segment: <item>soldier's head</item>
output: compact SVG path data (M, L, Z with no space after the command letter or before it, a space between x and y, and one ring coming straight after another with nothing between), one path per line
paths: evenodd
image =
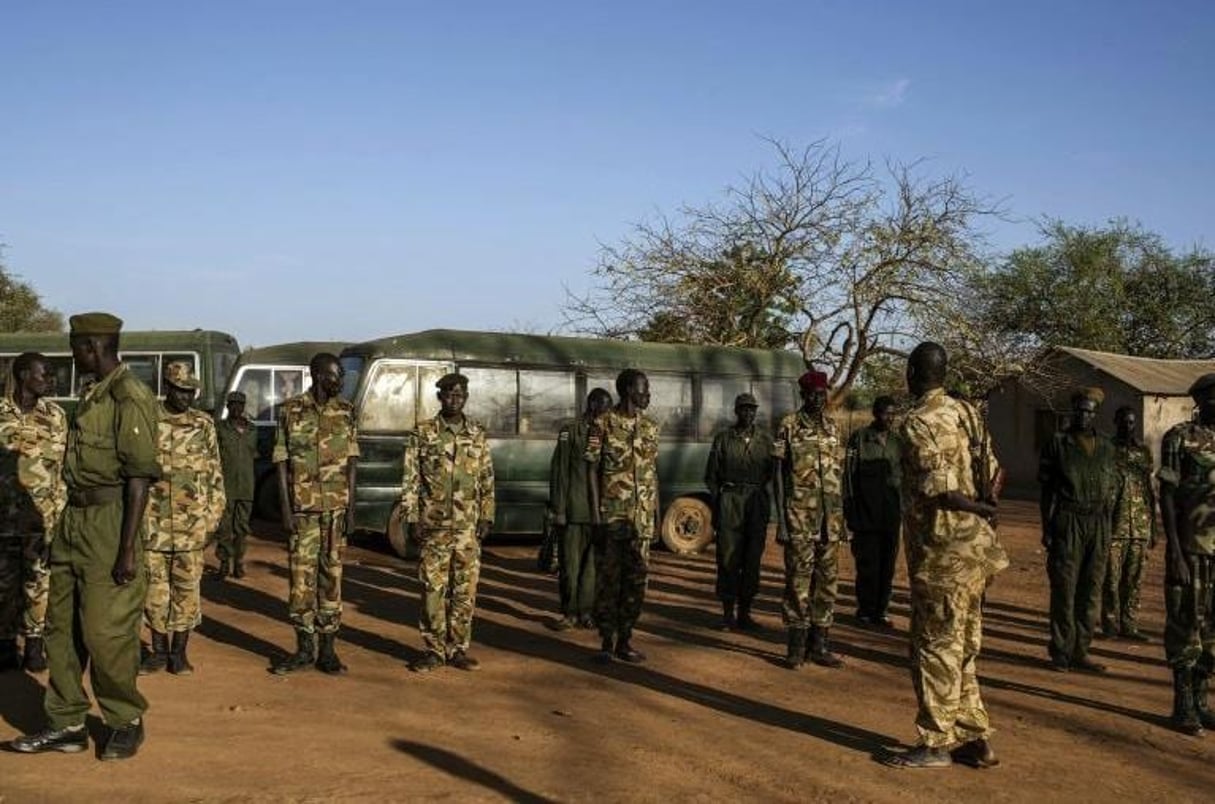
M437 394L441 407L441 415L447 418L453 418L462 414L468 397L468 378L458 373L450 373L440 378L436 383Z
M1104 392L1098 387L1088 387L1075 390L1071 398L1071 430L1079 432L1085 432L1090 431L1094 428L1097 417L1097 412L1104 399Z
M319 390L318 399L322 396L326 399L336 397L341 393L344 374L337 356L323 351L313 356L309 363L309 369L313 388Z
M31 397L36 400L49 395L55 391L53 374L50 372L47 358L39 353L27 352L16 356L11 366L12 395L15 399L19 396Z
M201 383L195 378L192 368L188 362L180 361L175 361L166 365L163 374L163 384L165 395L165 407L173 413L181 413L187 410L201 387Z
M812 369L804 373L798 380L799 389L803 404L803 409L814 414L820 412L825 408L828 397L829 379L826 373Z
M1189 390L1189 394L1197 407L1200 421L1207 424L1215 423L1215 373L1209 373L1201 376L1193 382Z
M612 401L611 395L607 390L597 387L589 392L586 402L586 413L589 418L596 418L604 413L611 407Z
M234 420L243 418L245 412L247 400L245 393L238 391L232 391L227 395L226 402L226 406L229 418Z
M1135 429L1137 422L1137 416L1135 411L1132 407L1124 405L1115 410L1114 419L1117 437L1124 440L1128 439L1134 435Z
M881 432L890 430L893 424L895 405L895 401L893 397L886 395L882 395L874 399L872 406L873 428Z
M918 397L934 389L943 387L948 367L947 351L939 344L927 341L921 343L914 348L908 358L906 373L907 386L912 395Z
M644 373L636 369L628 368L619 373L616 380L616 388L618 396L622 405L627 402L631 407L637 410L644 410L649 407L650 397L648 379Z
M748 428L754 425L757 415L758 403L755 397L750 393L742 393L736 396L734 403L734 410L737 426L741 428Z
M75 365L79 372L103 376L118 363L119 337L123 321L112 315L101 311L70 316L69 320L70 330L69 341Z

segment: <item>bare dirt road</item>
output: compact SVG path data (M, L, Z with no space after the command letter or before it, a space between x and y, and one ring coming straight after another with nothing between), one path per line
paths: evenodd
M418 651L415 567L368 543L349 549L345 585L345 621L340 646L350 674L334 679L312 671L281 678L266 672L268 661L293 643L285 617L285 556L281 541L254 539L248 576L241 582L205 580L205 621L190 648L197 671L191 678L156 675L140 682L152 705L147 721L148 742L133 762L100 764L91 754L29 757L0 752L0 801L31 801L704 800L1211 800L1215 795L1215 737L1190 739L1166 728L1172 689L1161 651L1161 555L1155 553L1146 584L1144 623L1152 643L1098 642L1095 653L1111 667L1106 677L1048 672L1044 665L1046 586L1033 506L1013 504L1001 528L1014 562L989 591L981 676L1004 766L994 770L897 771L881 766L873 756L914 739L914 701L906 665L906 594L899 585L893 633L862 630L851 620L851 559L846 559L836 643L849 664L843 671L782 669L783 635L779 628L780 547L769 544L759 615L768 629L759 637L716 631L712 555L684 558L657 551L637 646L651 657L646 665L598 667L587 660L597 640L588 632L555 633L544 627L555 609L555 581L534 571L534 546L492 544L486 550L473 646L485 669L475 674L446 669L420 678L404 666ZM42 679L10 673L0 677L0 741L41 725Z

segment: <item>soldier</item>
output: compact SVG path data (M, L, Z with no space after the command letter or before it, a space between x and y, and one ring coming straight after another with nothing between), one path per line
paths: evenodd
M560 429L550 466L550 503L553 526L560 530L560 573L559 577L562 617L553 627L557 630L592 627L596 577L593 550L591 506L587 481L588 465L584 458L590 430L594 421L611 407L611 393L601 388L595 388L588 394L583 415Z
M1196 421L1177 424L1163 436L1159 477L1162 519L1167 540L1165 578L1166 616L1164 644L1167 661L1173 672L1174 688L1173 725L1182 732L1197 736L1206 728L1215 728L1215 715L1208 706L1207 696L1210 678L1215 668L1215 374L1204 374L1188 389L1198 408Z
M968 402L947 396L942 388L947 370L947 353L938 343L919 343L908 359L906 381L916 403L902 425L904 539L911 594L911 673L918 706L916 724L919 737L917 746L888 760L895 768L947 768L955 761L985 769L999 763L988 741L992 730L980 694L977 671L982 629L982 597L990 579L1009 564L990 520L995 519L999 469L980 413Z
M1043 524L1042 543L1048 555L1047 568L1051 586L1049 655L1051 668L1061 673L1072 669L1100 673L1106 668L1088 655L1099 605L1109 547L1110 525L1115 489L1115 450L1110 440L1095 430L1096 415L1104 393L1098 388L1086 388L1073 393L1071 422L1067 430L1053 434L1042 449L1039 468L1041 520Z
M419 424L404 454L401 504L408 537L420 544L419 576L423 589L420 629L426 649L425 655L410 667L416 672L429 672L446 664L467 672L479 669L479 661L468 654L480 567L481 544L493 526L495 508L493 464L484 426L462 414L468 395L468 379L461 374L446 374L436 383L441 410L437 416Z
M785 546L785 589L782 607L783 621L788 631L786 667L798 670L808 657L813 663L830 668L843 667L843 661L830 651L829 634L833 619L838 576L838 545L846 536L842 508L842 477L843 449L834 423L826 415L828 375L812 369L801 376L798 382L803 402L801 409L785 416L781 421L772 450L779 542Z
M723 630L758 630L760 626L751 616L752 602L759 590L760 568L765 547L771 503L767 489L771 468L770 452L771 434L755 424L759 404L751 393L742 393L736 397L734 405L736 424L715 435L706 466L705 483L712 495L716 536L717 594L723 609Z
M1137 641L1147 641L1147 637L1137 629L1140 585L1146 560L1146 551L1154 548L1156 540L1156 501L1152 481L1153 460L1150 451L1135 438L1136 415L1131 407L1122 406L1115 413L1116 434L1114 439L1117 482L1112 535L1104 583L1102 616L1103 636L1111 637L1121 634L1124 638Z
M48 602L49 576L47 557L51 539L66 502L66 489L62 477L68 423L62 409L45 397L51 392L52 380L45 357L36 353L25 353L14 358L4 395L0 400L0 671L23 669L36 673L47 670L43 636ZM16 638L19 632L24 639L23 657L17 655Z
M219 422L217 429L218 444L223 470L226 505L220 524L216 551L219 562L218 577L223 578L230 573L239 580L245 576L244 559L247 538L250 533L250 522L255 488L254 465L257 456L258 440L256 429L245 414L246 396L243 392L233 391L228 394L227 401L228 416Z
M614 657L629 663L644 663L646 656L631 646L631 636L643 604L647 582L649 547L658 529L658 481L657 477L658 425L643 414L651 402L647 376L636 369L625 369L617 375L616 386L619 400L616 406L600 415L591 429L584 458L591 464L587 478L594 527L596 572L595 619L601 638L601 650L593 657L597 663L610 663Z
M340 626L342 561L348 533L354 525L352 498L359 451L351 404L339 397L344 373L336 356L321 352L310 360L311 389L285 401L280 407L272 459L277 467L282 523L288 539L290 573L288 611L297 636L297 651L272 665L275 674L288 674L313 664L326 674L339 674L347 670L335 651L335 639ZM319 650L314 640L319 633Z
M224 485L215 427L209 416L189 406L201 386L187 362L170 362L163 372L165 395L158 425L158 454L162 475L149 492L144 548L148 587L144 614L151 633L151 647L140 666L140 674L149 674L167 668L174 675L189 675L194 671L186 653L190 634L200 621L200 583L204 565L203 553L207 540L217 527L225 507Z
M854 432L848 442L844 472L844 514L852 539L851 545L856 567L857 618L861 623L890 627L893 623L887 614L898 552L900 523L901 439L893 430L894 398L880 395L872 404L873 423Z
M90 703L81 680L86 666L109 733L100 757L103 761L134 757L144 738L142 717L148 705L137 689L140 620L147 588L139 542L150 484L160 477L156 448L157 400L118 357L120 319L102 312L70 317L70 343L77 371L100 378L82 396L69 429L64 471L69 499L51 546L49 603L45 636L50 675L45 704L50 728L12 741L11 748L21 753L85 751L88 740L84 725Z

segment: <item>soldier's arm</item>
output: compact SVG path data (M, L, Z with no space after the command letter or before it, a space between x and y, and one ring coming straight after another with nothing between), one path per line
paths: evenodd
M561 428L558 438L550 463L549 490L549 505L552 512L554 525L564 525L567 511L566 501L569 479L568 470L572 438L571 430L568 425Z
M479 508L477 537L482 541L490 532L494 522L496 511L494 470L491 451L488 443L482 434L482 458L478 476L478 498Z
M773 441L771 471L775 504L777 515L777 541L783 544L788 542L789 537L787 524L784 475L784 461L788 457L788 433L783 421Z
M1190 581L1189 568L1181 549L1175 494L1177 487L1181 480L1181 440L1179 434L1169 431L1164 437L1161 448L1161 468L1158 473L1160 485L1160 505L1162 522L1166 538L1166 584L1174 584L1187 585Z
M1055 497L1055 484L1058 456L1057 450L1058 442L1057 436L1052 435L1042 449L1040 455L1038 479L1040 486L1039 504L1041 528L1042 532L1041 541L1043 547L1049 549L1051 537L1051 528L1050 524L1053 513Z
M141 400L121 385L116 388L115 444L124 483L124 503L119 548L112 573L113 580L120 586L133 581L137 573L138 534L143 523L150 484L160 477L161 469L157 462L157 417L154 400Z
M1149 517L1149 549L1154 548L1158 537L1158 526L1157 521L1158 501L1153 476L1151 469L1152 461L1150 451L1144 446L1146 468L1143 479L1143 485Z
M207 417L204 425L206 436L210 468L209 487L209 519L206 526L206 531L208 535L214 532L222 519L223 513L226 503L226 494L218 443L218 436L213 422Z
M416 531L419 518L420 492L420 474L419 439L416 431L406 436L402 459L402 487L399 505L407 535L413 540L416 536Z
M722 443L724 439L724 433L718 433L713 440L706 464L704 479L705 484L712 496L715 498L719 495L721 478Z
M961 481L938 445L930 424L919 417L909 416L903 426L904 447L907 451L908 461L923 478L918 494L929 499L936 507L942 510L963 512L986 518L994 516L997 508L989 503L973 500L961 491Z
M850 435L845 452L842 474L842 498L845 520L849 529L855 530L857 507L855 474L858 470L859 460L860 438L861 430L856 430Z
M277 482L279 491L280 514L282 526L288 534L295 534L295 525L292 506L289 455L287 448L288 440L288 409L284 406L279 409L275 438L271 461L275 464Z
M587 448L582 458L589 463L587 474L587 489L592 525L597 527L601 525L600 506L600 482L603 433L600 420L596 420L591 426L588 436Z
M345 529L347 533L353 533L355 526L355 497L358 461L361 455L359 446L357 429L354 424L352 415L349 424L349 434L345 470L348 496L346 508L346 514Z

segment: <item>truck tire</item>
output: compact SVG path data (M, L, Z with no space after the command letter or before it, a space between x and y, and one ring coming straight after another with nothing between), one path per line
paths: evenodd
M668 549L677 554L688 555L698 553L707 547L713 541L712 512L710 506L698 497L677 497L670 505L662 519L661 528L661 539Z

